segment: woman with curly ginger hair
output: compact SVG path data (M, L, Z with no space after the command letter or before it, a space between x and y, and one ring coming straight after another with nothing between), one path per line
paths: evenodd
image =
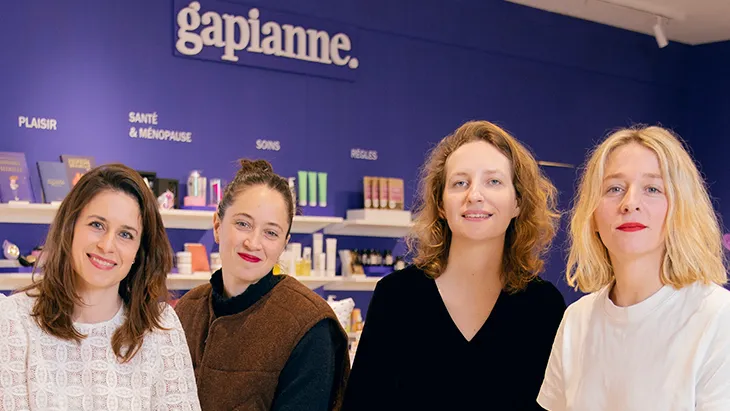
M564 299L552 284L537 278L544 266L543 257L555 233L559 216L555 209L555 188L541 172L535 159L524 146L502 129L486 121L467 122L441 141L431 152L424 167L414 229L408 239L414 258L414 264L379 281L372 298L348 386L344 406L345 410L424 409L478 409L531 410L540 409L535 400L558 325L565 309Z

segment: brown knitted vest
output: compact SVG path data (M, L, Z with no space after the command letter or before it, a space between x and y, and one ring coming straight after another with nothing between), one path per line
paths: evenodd
M291 277L285 277L272 290L243 312L232 315L215 318L212 307L212 288L210 284L201 285L185 294L177 303L176 310L185 332L194 367L200 401L203 410L270 410L277 387L279 375L300 339L316 324L323 319L330 319L339 325L338 319L328 304L318 295ZM350 368L346 333L340 328L342 351L337 353L337 380L332 398L331 410L339 410Z

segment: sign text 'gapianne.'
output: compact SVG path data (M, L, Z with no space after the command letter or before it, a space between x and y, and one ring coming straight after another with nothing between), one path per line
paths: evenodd
M220 60L236 62L240 59L236 52L242 51L324 64L340 66L356 69L359 65L359 60L348 53L352 51L351 39L347 34L337 33L331 36L327 31L286 24L280 24L274 21L260 21L260 10L252 7L248 12L248 18L239 15L221 14L214 11L207 11L201 14L201 2L193 1L177 13L177 36L175 46L178 52L187 56L196 56L206 47L215 47L223 50Z

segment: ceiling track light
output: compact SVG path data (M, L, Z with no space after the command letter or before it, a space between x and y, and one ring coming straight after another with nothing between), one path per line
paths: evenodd
M653 27L654 36L660 49L668 46L668 39L664 30L665 25L667 21L672 20L681 21L685 19L684 13L678 12L655 4L644 2L640 0L598 0L598 1L652 15L656 18L656 22Z
M663 24L663 18L659 16L656 17L656 22L653 27L654 35L657 42L659 48L665 48L668 44L668 40L664 31Z

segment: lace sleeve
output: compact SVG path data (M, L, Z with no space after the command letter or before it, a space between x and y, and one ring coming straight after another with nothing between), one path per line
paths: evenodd
M160 351L162 359L163 369L162 374L155 387L156 403L153 409L157 411L178 410L201 410L198 397L196 384L191 357L182 326L175 312L169 305L165 304L162 316L162 325L169 330L159 332Z
M0 411L18 411L30 409L27 376L26 361L28 353L28 334L18 314L18 306L13 299L0 295Z

